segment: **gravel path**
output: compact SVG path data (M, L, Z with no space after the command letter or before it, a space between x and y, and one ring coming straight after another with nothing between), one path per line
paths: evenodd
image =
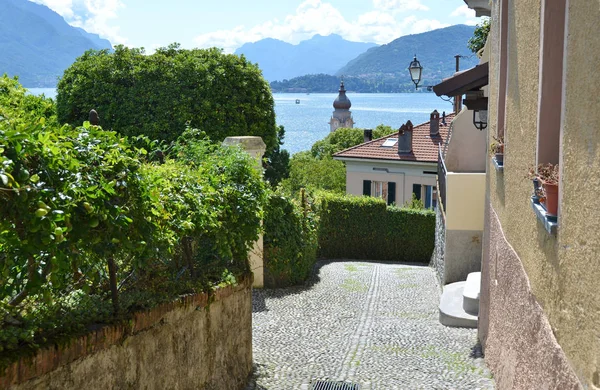
M441 325L438 320L440 288L430 267L392 263L347 261L317 263L317 273L303 287L257 290L253 292L253 346L255 373L247 389L267 389L271 390L310 389L311 380L345 381L359 384L361 390L378 389L494 389L493 382L476 345L476 329L450 328Z

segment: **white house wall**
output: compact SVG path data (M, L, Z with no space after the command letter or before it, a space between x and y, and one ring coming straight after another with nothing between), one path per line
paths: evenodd
M363 195L363 180L390 182L396 182L396 205L402 205L412 198L412 194L413 184L427 185L432 186L436 186L436 177L437 163L424 163L418 164L385 162L361 161L354 161L342 160L346 162L346 194ZM432 172L432 174L423 174L424 171ZM388 172L383 171L386 168Z

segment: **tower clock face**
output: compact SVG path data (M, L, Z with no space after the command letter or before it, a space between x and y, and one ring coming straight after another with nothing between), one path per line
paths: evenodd
M334 119L333 118L332 123L334 126L339 126L340 123L338 119Z

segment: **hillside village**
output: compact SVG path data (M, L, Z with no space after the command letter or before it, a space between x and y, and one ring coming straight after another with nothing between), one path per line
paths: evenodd
M0 46L6 54L0 68L0 389L194 389L591 389L600 388L599 362L600 300L595 287L600 276L598 214L581 199L600 187L595 170L600 168L598 98L600 83L592 71L600 59L600 43L593 31L600 14L597 5L581 0L452 0L457 8L482 18L477 26L456 25L403 36L384 45L347 41L339 35L317 35L296 45L270 38L243 45L231 55L216 47L188 49L176 43L151 51L114 44L71 24L48 7L26 0L8 0L0 5ZM329 132L309 149L291 155L285 148L285 130L275 112L274 91L313 92L335 89L330 116L319 119ZM369 128L356 127L361 115L355 97L360 91L397 92L409 89L416 94L432 93L441 99L422 124L412 120ZM33 94L26 87L56 85L56 98ZM326 65L310 59L335 48L346 48ZM448 45L440 56L439 46L422 42L443 39ZM61 57L49 54L62 46Z

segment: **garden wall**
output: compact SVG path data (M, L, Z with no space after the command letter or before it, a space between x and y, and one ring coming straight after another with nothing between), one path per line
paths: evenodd
M43 349L32 359L24 358L12 365L0 379L0 387L17 390L34 389L84 389L88 390L103 389L243 389L252 368L252 299L251 294L252 278L248 277L237 285L221 288L211 294L198 294L186 297L173 303L162 305L150 311L137 313L127 325L104 327L76 340L67 345Z

